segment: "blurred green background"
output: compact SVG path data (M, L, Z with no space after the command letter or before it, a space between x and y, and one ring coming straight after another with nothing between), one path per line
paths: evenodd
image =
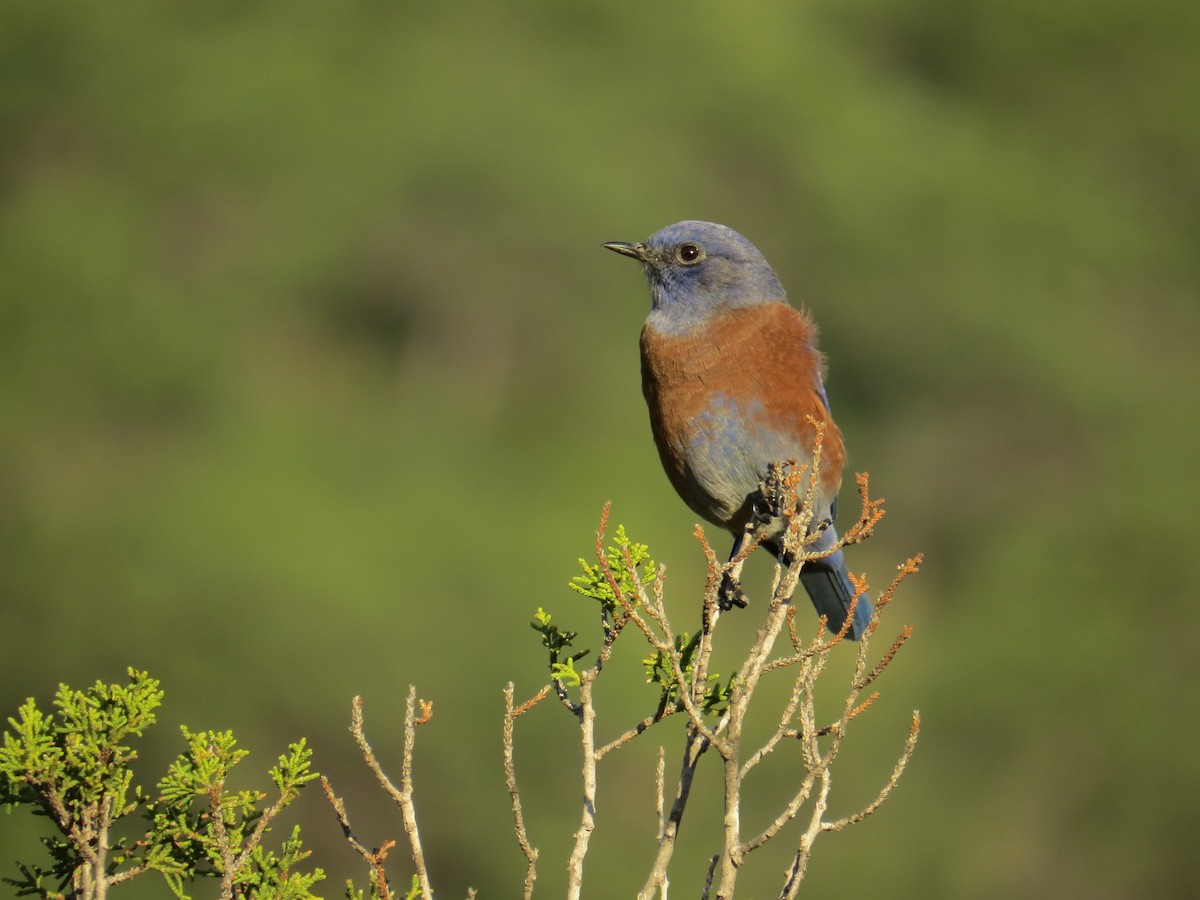
M511 836L498 747L503 683L528 697L546 677L529 619L538 605L585 629L591 610L563 587L589 549L602 501L670 568L670 601L688 623L703 575L689 514L660 472L640 395L636 338L649 301L638 270L598 247L689 217L724 221L754 241L821 324L832 400L856 470L869 470L890 511L877 536L850 559L880 587L903 558L923 549L927 562L884 621L918 628L838 766L831 813L847 814L875 793L901 746L910 709L921 707L925 732L894 801L860 827L819 841L806 892L906 897L1195 896L1194 840L1200 829L1196 690L1200 289L1200 7L1183 0L953 0L728 4L105 3L85 0L0 6L0 708L144 666L163 679L167 703L144 751L148 782L182 746L176 727L232 728L251 751L244 778L255 785L288 741L305 734L368 843L399 836L398 818L372 786L345 730L352 695L365 695L368 733L398 770L399 721L408 682L435 703L435 722L418 735L417 802L440 896L516 897L524 866ZM545 896L559 895L578 794L573 720L549 703L520 722L517 752ZM589 896L632 896L653 856L653 738L602 764ZM347 875L364 876L315 788L295 808L337 896ZM649 709L633 652L600 699L601 734L612 735ZM717 837L697 801L672 886L695 897ZM782 846L748 862L738 895L773 897L788 853ZM0 864L37 855L28 816L0 816ZM786 768L758 787L760 823L793 784ZM728 626L731 637L753 632L755 606ZM659 730L675 769L678 734ZM167 893L144 878L143 897Z

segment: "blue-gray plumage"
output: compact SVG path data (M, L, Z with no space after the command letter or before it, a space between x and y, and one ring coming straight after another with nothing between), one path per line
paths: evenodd
M736 231L713 223L686 220L664 228L642 243L611 242L603 246L642 262L653 302L641 336L643 386L655 440L665 471L683 500L700 516L731 531L737 554L760 482L767 478L771 464L793 457L802 463L812 460L816 434L810 418L824 424L820 474L812 530L820 533L810 550L828 550L839 540L833 524L844 459L842 437L832 419L823 384L823 360L815 345L816 329L807 314L789 305L781 282L758 250ZM805 562L800 577L818 612L826 616L829 629L840 630L853 604L855 614L847 636L857 640L869 623L872 607L864 595L858 603L840 550L821 559ZM782 521L770 523L763 545L780 557Z

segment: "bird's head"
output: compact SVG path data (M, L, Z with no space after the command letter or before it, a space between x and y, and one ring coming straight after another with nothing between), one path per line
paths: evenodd
M757 248L741 235L726 226L702 221L684 221L663 228L643 243L613 242L603 244L606 248L638 260L642 263L652 293L652 310L648 322L658 330L667 333L685 333L703 325L714 314L736 308L771 302L786 302L786 295L778 278Z

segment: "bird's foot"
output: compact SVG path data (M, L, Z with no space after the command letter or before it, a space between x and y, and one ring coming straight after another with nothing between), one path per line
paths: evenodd
M790 515L795 511L799 500L794 475L797 464L794 458L772 464L766 478L760 482L752 501L752 518L765 527L777 523L780 519Z
M745 608L748 603L748 597L742 589L738 580L730 572L726 572L723 576L718 592L718 603L721 611L728 611L734 607Z
M751 511L750 524L757 529L768 529L776 523L781 515L780 509L773 499L767 497L760 492L755 495L751 504Z

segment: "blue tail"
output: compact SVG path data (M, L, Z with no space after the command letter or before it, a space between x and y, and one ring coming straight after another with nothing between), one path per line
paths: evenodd
M853 622L845 636L851 640L857 640L866 631L874 608L865 593L854 603L854 589L848 577L846 567L840 551L827 558L805 564L800 573L800 578L818 613L827 617L827 629L834 634L840 631L851 608L854 605Z
M873 607L866 594L861 595L855 605L855 592L849 577L841 549L829 556L805 563L800 572L800 579L819 615L827 617L827 630L835 634L841 630L853 605L853 621L846 634L847 639L856 640L865 632L873 612ZM818 541L811 545L810 550L821 550L831 546L839 539L833 527L828 526ZM768 546L774 553L776 548Z

